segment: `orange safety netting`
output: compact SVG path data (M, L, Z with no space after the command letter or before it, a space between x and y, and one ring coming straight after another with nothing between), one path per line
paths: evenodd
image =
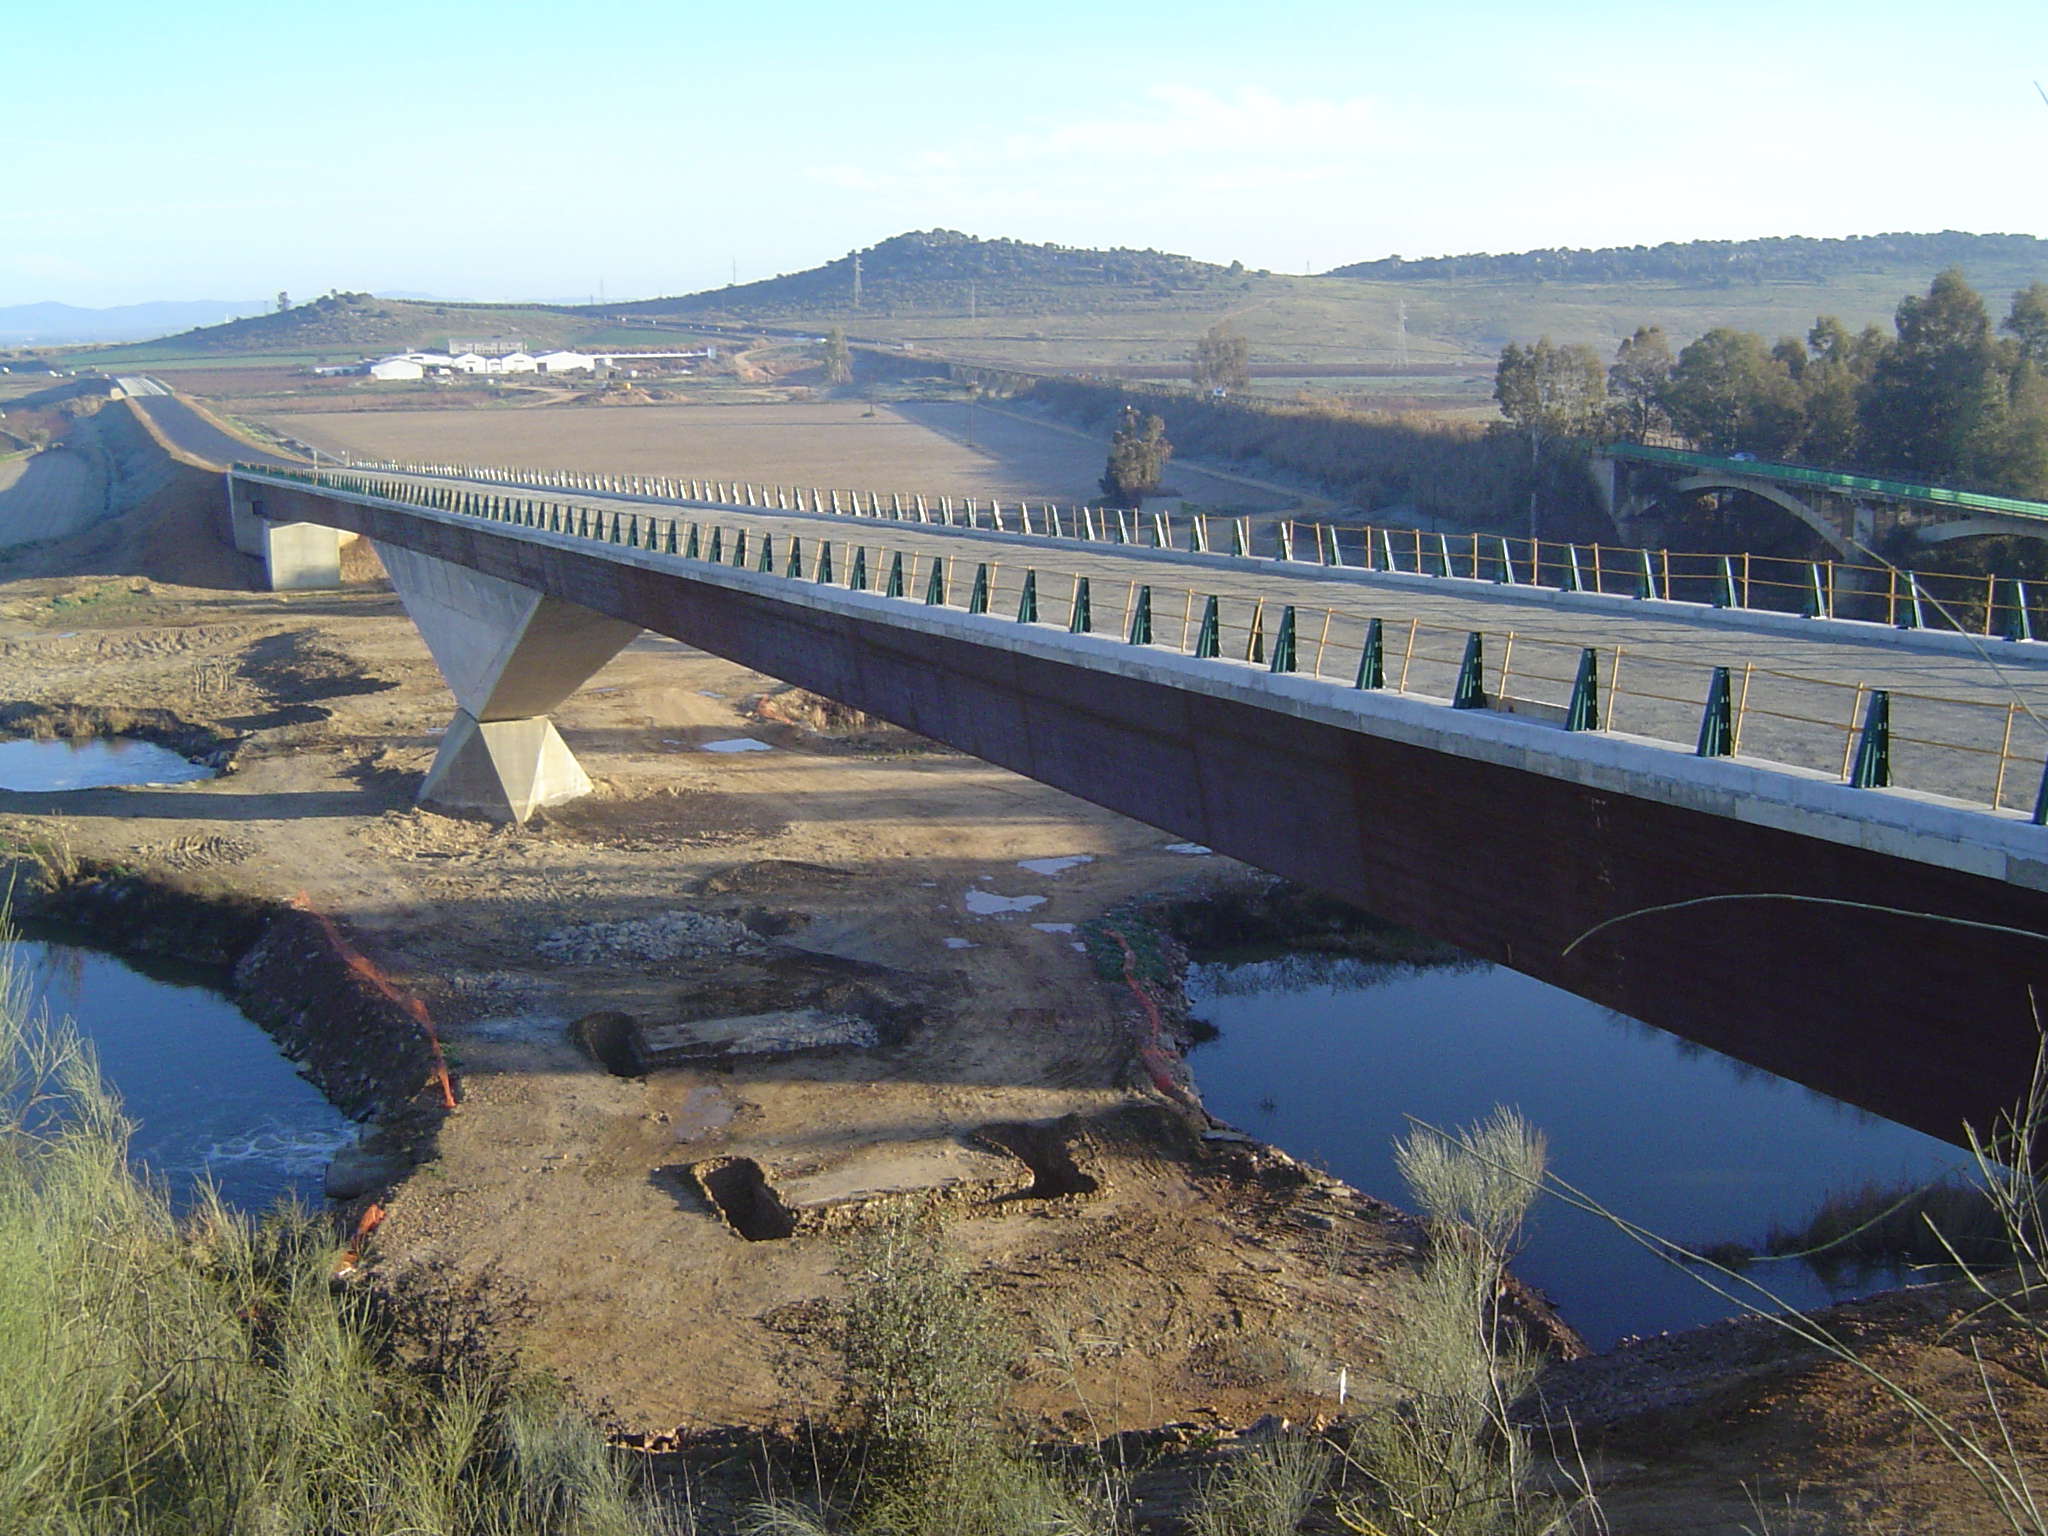
M456 1099L439 1039L428 1010L420 999L398 987L371 962L344 939L331 919L312 907L304 891L293 896L291 905L311 917L321 928L330 943L352 970L390 1001L408 1013L420 1026L429 1044L436 1081L440 1089L444 1107L453 1110L456 1106Z

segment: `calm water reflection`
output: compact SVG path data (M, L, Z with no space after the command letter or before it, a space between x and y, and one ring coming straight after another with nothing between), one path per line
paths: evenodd
M1501 1103L1516 1107L1549 1137L1552 1171L1632 1221L1690 1246L1732 1239L1757 1242L1773 1222L1798 1225L1828 1193L1876 1182L1930 1179L1967 1162L1956 1149L1499 967L1417 968L1298 956L1240 965L1196 965L1188 981L1196 1014L1222 1031L1190 1059L1210 1111L1384 1199L1411 1205L1392 1164L1391 1143L1408 1129L1407 1115L1445 1128L1470 1123ZM1517 1273L1546 1292L1597 1348L1629 1335L1685 1327L1730 1314L1730 1305L1595 1218L1543 1200ZM1800 1262L1759 1264L1751 1273L1794 1304L1809 1307L1899 1282L1893 1273L1865 1274L1829 1287Z
M353 1126L282 1056L269 1035L239 1012L219 988L224 978L216 970L149 959L118 958L70 940L58 930L40 929L10 945L13 964L52 1016L69 1016L96 1049L103 1074L118 1091L128 1116L139 1123L132 1146L137 1160L167 1181L181 1206L201 1179L211 1177L231 1204L257 1212L291 1189L313 1202L321 1197L321 1176L331 1154L354 1138Z
M0 741L0 789L31 792L49 792L113 786L183 783L215 777L215 771L156 744L128 738L91 738L46 740L18 739Z

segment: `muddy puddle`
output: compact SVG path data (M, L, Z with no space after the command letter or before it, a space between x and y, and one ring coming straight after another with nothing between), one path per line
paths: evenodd
M8 960L31 1000L53 1017L68 1017L94 1049L101 1068L136 1127L131 1150L136 1161L167 1184L181 1209L208 1179L234 1207L258 1213L286 1194L317 1204L327 1162L355 1139L355 1127L300 1075L268 1034L242 1014L222 990L227 976L221 969L153 958L119 957L93 947L81 932L53 925L25 925L23 936L5 947Z
M1219 1031L1188 1058L1209 1111L1377 1196L1413 1205L1395 1169L1391 1145L1417 1120L1448 1128L1471 1124L1501 1103L1516 1108L1549 1138L1551 1170L1623 1217L1692 1248L1730 1241L1758 1246L1772 1225L1798 1228L1828 1195L1872 1184L1931 1181L1967 1161L1957 1149L1500 967L1480 964L1417 966L1298 954L1280 959L1192 966L1186 984L1195 1015ZM1544 1198L1516 1272L1548 1294L1594 1347L1732 1316L1738 1308L1598 1218ZM1823 1275L1797 1259L1756 1263L1748 1272L1794 1307L1809 1308L1919 1279L1889 1266Z
M54 792L128 785L160 785L192 782L215 777L216 769L190 760L156 743L125 737L92 736L72 738L0 740L0 789L21 792Z

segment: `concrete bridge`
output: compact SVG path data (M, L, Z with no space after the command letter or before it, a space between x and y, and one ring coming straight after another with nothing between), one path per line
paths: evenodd
M229 481L237 518L369 537L449 682L459 709L421 793L428 801L521 816L588 786L547 714L644 627L797 684L1150 824L1314 887L1767 1069L1951 1140L2013 1103L2035 1054L2032 994L2048 984L2048 830L2038 824L2048 673L2035 646L2002 642L1994 670L1966 636L1275 560L1075 536L986 508L973 528L874 504L861 513L674 497L671 483L610 482L596 493L438 475L235 470Z
M1813 531L1839 558L1847 559L1903 526L1922 542L1932 544L1991 534L2048 537L2048 503L1750 459L1740 459L1645 445L1617 444L1600 449L1589 462L1605 508L1625 538L1637 538L1654 501L1666 494L1739 489L1774 505Z

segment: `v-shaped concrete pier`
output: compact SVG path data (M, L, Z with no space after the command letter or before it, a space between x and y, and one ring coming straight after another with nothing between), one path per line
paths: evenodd
M375 546L397 592L460 706L418 795L419 802L524 823L535 810L589 793L591 783L547 715L639 634L641 626L600 614L514 583L398 546L379 542Z

